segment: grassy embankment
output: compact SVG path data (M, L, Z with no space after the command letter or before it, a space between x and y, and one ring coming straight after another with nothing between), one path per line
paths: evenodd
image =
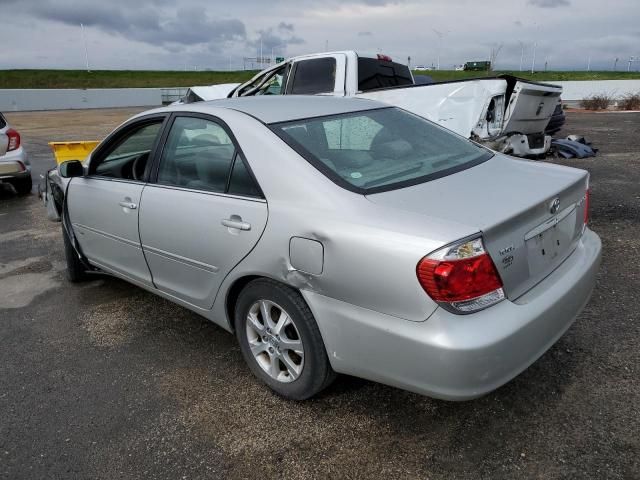
M250 78L256 71L204 71L200 72L168 71L128 71L106 70L88 72L79 70L0 70L0 89L11 88L116 88L149 87L180 87L198 85L209 85L222 83L243 82ZM640 79L640 72L568 71L539 72L535 73L513 71L511 72L493 72L492 75L508 73L525 78L540 81L585 80L635 79ZM443 81L485 76L486 72L474 72L441 70L439 71L422 71L413 73L429 75L436 81Z

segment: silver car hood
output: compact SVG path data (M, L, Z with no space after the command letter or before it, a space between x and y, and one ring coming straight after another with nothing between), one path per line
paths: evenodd
M486 246L501 274L507 295L511 298L517 298L549 274L573 251L582 232L584 213L584 197L588 182L588 173L584 170L513 158L497 153L492 159L466 170L436 180L405 188L366 196L371 202L433 218L448 219L466 225L483 234ZM562 236L558 237L558 251L553 251L553 256L532 244L531 235L548 222L554 222L556 217L564 221ZM557 198L560 202L560 207L555 214L550 213L550 203Z

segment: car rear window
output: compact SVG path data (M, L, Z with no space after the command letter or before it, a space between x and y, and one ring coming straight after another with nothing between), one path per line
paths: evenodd
M489 159L493 155L490 151L420 117L398 108L384 108L280 123L271 125L274 132L314 166L337 184L352 191L366 194L396 189L442 177L471 167Z
M381 88L408 85L413 85L413 80L409 68L405 65L393 62L385 61L373 58L358 57L358 90L364 91Z

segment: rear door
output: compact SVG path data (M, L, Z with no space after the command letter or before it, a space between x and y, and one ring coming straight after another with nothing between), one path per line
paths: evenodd
M165 116L161 115L145 118L126 125L106 140L92 156L87 176L71 179L66 196L69 218L82 251L91 263L105 270L151 286L151 277L141 248L138 227L138 215L141 197L150 169L150 160L154 153Z
M262 234L267 222L267 205L242 153L228 128L219 120L203 114L175 114L154 174L156 181L145 188L142 197L140 213L140 235L143 249L156 286L159 290L202 309L211 309L221 283L229 271L251 251Z

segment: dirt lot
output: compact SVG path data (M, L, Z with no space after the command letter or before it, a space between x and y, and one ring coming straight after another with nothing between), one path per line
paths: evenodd
M63 478L326 478L617 478L640 478L640 162L638 142L640 114L569 114L567 133L584 133L601 150L598 158L562 162L590 170L592 177L592 227L603 239L604 257L597 287L591 301L570 331L541 359L511 383L479 400L463 403L438 401L354 378L342 377L318 398L304 403L290 403L275 396L252 377L232 336L190 312L116 279L102 278L77 286L65 281L60 225L48 222L35 194L21 199L5 188L0 195L0 477L10 479ZM53 163L46 141L100 138L135 110L104 110L87 112L48 112L8 114L9 121L20 131L33 160L35 177Z

